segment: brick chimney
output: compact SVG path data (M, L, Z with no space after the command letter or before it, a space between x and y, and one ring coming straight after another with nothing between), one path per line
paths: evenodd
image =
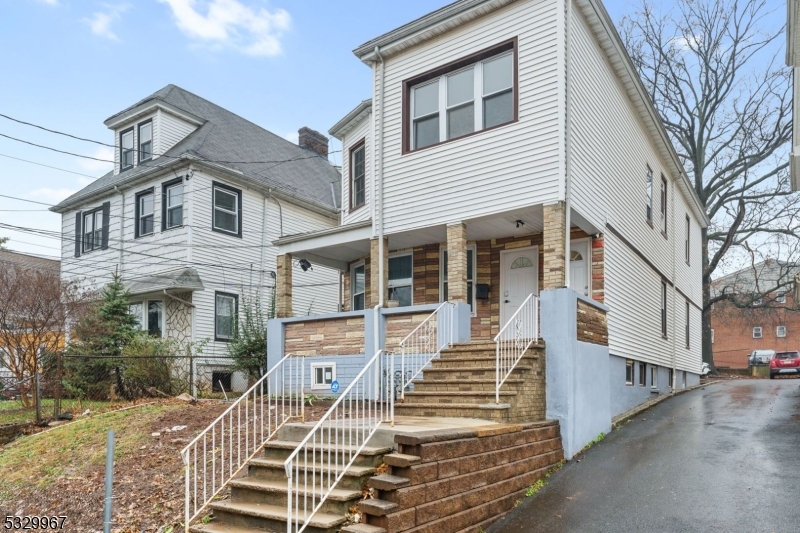
M300 147L315 151L326 159L328 158L328 138L324 135L307 127L301 127L298 131L299 136L298 143Z

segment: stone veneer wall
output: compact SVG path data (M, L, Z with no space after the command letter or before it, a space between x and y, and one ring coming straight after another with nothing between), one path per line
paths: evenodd
M431 314L430 310L422 313L394 314L386 316L386 326L385 349L388 352L401 353L400 342ZM431 322L432 326L436 322Z
M166 321L166 337L176 339L182 343L189 343L192 339L192 326L191 322L192 314L192 308L185 304L172 298L166 297L165 315ZM188 302L192 301L192 292L174 294L175 297Z
M315 320L311 317L304 321L287 323L285 327L284 353L287 354L311 356L316 355L355 355L364 353L365 339L365 320L363 316Z
M597 308L586 302L579 300L577 302L577 338L579 341L608 346L608 330L606 313L602 310Z

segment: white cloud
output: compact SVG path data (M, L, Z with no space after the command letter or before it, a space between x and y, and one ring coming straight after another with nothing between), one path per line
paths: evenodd
M91 183L95 181L96 180L92 178L82 177L78 177L76 181L77 181L77 183L83 186L89 185Z
M77 162L79 166L88 171L105 173L113 169L113 162L98 161L91 159L79 158ZM114 149L110 147L100 146L93 153L89 154L92 157L109 161L114 161ZM79 182L82 180L89 178L79 178Z
M40 3L43 3L51 6L55 6L59 5L59 1L57 0L39 0Z
M91 17L82 20L89 25L93 34L112 40L116 41L120 40L111 28L112 24L121 17L121 16L128 8L126 4L112 5L104 4L105 11L98 11L93 13Z
M291 15L282 8L271 12L264 8L251 8L235 0L158 0L169 5L180 30L190 38L213 47L229 46L250 56L272 56L280 54L282 50L280 40L283 34L291 26ZM198 7L205 8L206 13L202 15Z
M34 197L43 199L54 204L63 200L77 191L64 188L55 189L46 187L31 191L30 195Z

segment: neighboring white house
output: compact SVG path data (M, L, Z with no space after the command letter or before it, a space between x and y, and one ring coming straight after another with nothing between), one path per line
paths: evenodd
M402 305L432 304L446 299L467 302L472 308L472 339L492 339L529 293L566 286L607 306L612 416L648 399L652 391L664 391L698 382L701 368L701 230L709 223L659 118L612 23L600 0L460 0L359 46L353 53L372 70L371 98L360 103L329 131L343 143L341 224L337 229L277 239L279 253L340 269L345 275L345 310L367 309L392 298ZM292 288L278 280L278 307L290 315ZM377 269L382 244L388 257L388 267ZM385 278L385 294L379 292L379 269ZM446 261L458 254L460 265Z
M141 327L151 333L191 341L209 340L198 363L197 376L211 378L214 371L214 386L241 388L247 383L228 372L226 341L233 335L234 315L244 299L259 299L266 314L273 302L277 249L270 243L283 235L331 227L337 223L340 172L328 162L328 138L306 127L300 130L300 147L182 88L169 85L104 121L114 135L115 157L114 169L51 209L63 215L62 278L82 280L87 288L100 289L117 270L131 293L131 309L140 319ZM296 287L297 313L306 314L336 311L339 299L339 274L319 267L306 273L303 286Z
M798 26L800 26L800 2L796 0L787 0L786 51L786 63L794 71L800 64L800 34L798 34ZM792 151L790 155L791 182L793 191L800 191L800 162L798 158L800 154L800 121L794 121L792 133L793 133ZM798 116L798 108L800 104L800 85L793 79L793 116Z

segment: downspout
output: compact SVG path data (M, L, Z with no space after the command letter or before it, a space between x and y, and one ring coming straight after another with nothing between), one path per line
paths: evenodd
M120 219L119 242L119 273L121 278L124 277L124 241L123 237L124 225L124 217L125 213L124 208L124 192L114 184L114 190L120 194L121 207L120 208L121 215Z
M571 26L572 10L572 0L566 0L565 43L565 212L565 264L564 268L565 276L565 287L570 288L571 226L571 201L570 197L571 187L571 115L570 111L571 99L570 85L571 81L570 56L571 51L569 46ZM591 261L587 257L588 268L591 272Z
M377 269L379 290L379 300L374 309L374 351L377 352L380 341L380 310L384 304L384 259L385 255L384 244L383 205L383 138L384 104L384 71L385 67L384 60L380 53L380 48L375 45L374 52L380 63L379 75L380 79L379 90L379 111L377 132L378 136L374 145L379 150L378 161L376 211L376 220L378 227L379 264Z
M264 258L266 242L266 227L268 203L268 196L263 195L262 226L262 236L261 241L259 283L259 288L257 292L259 295L259 305L262 307L265 301L264 296L264 273L265 271Z
M675 262L676 260L675 247L676 241L673 241L671 246L672 248L672 263L673 305L673 320L672 359L672 383L670 383L671 391L673 394L675 391L675 386L677 378L676 361L676 321L676 274L676 266ZM672 206L668 205L667 208L671 210L670 217L672 217L674 222L674 196L675 190L673 184L670 193L670 201L673 205ZM669 243L669 237L675 237L668 232L668 245ZM674 234L675 226L673 223L672 230Z

